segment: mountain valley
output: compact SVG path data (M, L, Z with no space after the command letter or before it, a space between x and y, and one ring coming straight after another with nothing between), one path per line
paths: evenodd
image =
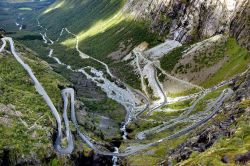
M129 165L133 166L150 165L248 165L250 161L250 128L249 124L250 100L250 73L249 69L250 59L250 0L97 0L36 0L30 1L6 0L0 2L0 132L0 165L122 165Z

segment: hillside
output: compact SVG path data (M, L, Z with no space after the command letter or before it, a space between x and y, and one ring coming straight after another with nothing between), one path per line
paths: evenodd
M4 134L0 139L0 163L18 164L59 165L197 165L240 165L249 164L249 127L246 122L249 118L249 75L250 60L249 35L250 30L249 21L249 0L196 0L192 1L184 0L60 0L53 1L4 1L0 7L0 24L6 32L0 43L0 50L4 50L0 55L0 110L2 114L0 130ZM15 47L20 56L31 68L38 81L33 76L18 59L11 45L5 45L9 36L15 40Z
M34 161L32 156L36 156L37 159L46 158L46 155L51 156L55 155L53 151L53 146L50 141L53 137L53 133L55 122L49 109L41 97L36 91L31 80L23 68L16 61L10 53L5 51L6 52L0 53L0 60L1 58L0 66L1 70L0 75L1 80L0 89L1 94L0 101L0 108L1 112L0 119L1 132L6 134L1 134L0 153L1 158L0 163L4 165L10 163L11 165L25 163L35 163L41 161ZM69 85L69 82L51 70L47 63L37 58L34 53L17 43L16 48L21 54L26 63L30 64L32 68L35 72L38 78L46 88L54 103L57 103L58 109L61 102L60 89L59 87Z
M122 49L126 50L128 45L131 48L123 53L125 55L136 45L140 43L143 40L147 41L150 43L155 44L155 36L148 31L146 22L135 21L128 15L121 13L121 9L123 8L125 2L124 0L110 1L106 0L106 1L95 0L93 1L58 1L40 14L38 18L43 25L50 30L47 34L53 38L51 39L56 39L59 35L62 28L65 27L79 36L80 46L82 51L104 60L107 55L115 51L118 51L119 46ZM74 39L66 39L62 41L62 44L66 46L73 47L75 42ZM82 14L76 14L80 12ZM55 24L55 20L57 20Z
M85 161L90 164L95 163L111 163L110 159L102 158L102 156L95 156L92 152L86 145L80 141L74 142L79 145L72 156L73 160L69 160L67 157L59 156L54 150L54 144L50 141L55 139L56 127L57 125L50 109L37 90L33 81L28 74L16 60L10 52L9 53L9 47L0 53L0 57L1 61L0 66L0 79L1 77L0 91L1 95L0 100L0 127L1 133L6 133L0 136L0 164L3 165L27 165L47 164L51 165L65 163L70 164L77 163L79 159ZM38 79L44 87L55 106L57 110L61 110L62 106L61 90L66 87L71 86L71 83L61 76L54 72L46 62L36 57L36 54L19 43L15 43L15 50L20 54L24 62L30 66ZM77 118L80 122L87 124L87 120L94 115L87 115L82 105L80 102L77 107L79 113L85 113L86 119ZM111 136L106 136L110 139L115 137L117 124L110 120L109 126L113 131ZM104 104L111 105L108 110L112 110L112 106L118 111L117 105L110 100ZM106 113L105 116L110 116L115 120L121 121L119 118L122 113L119 114L119 117L115 115L111 115ZM92 130L94 124L90 124L86 126L86 130ZM77 153L81 153L82 152L87 154L79 157ZM105 127L102 132L109 132ZM99 129L96 129L96 134L100 133ZM84 150L80 149L84 146ZM96 100L97 103L101 101Z
M173 1L155 1L151 3L147 1L136 1L138 2L130 1L96 1L57 1L38 15L32 16L27 14L25 24L29 30L44 33L44 29L37 28L37 19L44 28L48 29L47 34L52 40L56 40L59 36L62 28L67 28L72 32L78 36L79 44L81 51L107 63L110 67L114 74L135 88L139 89L139 83L136 79L136 75L132 71L131 67L125 63L121 61L130 51L142 42L147 42L146 48L150 48L162 42L166 39L174 39L182 43L189 45L219 34L229 34L237 39L243 46L248 43L243 34L248 33L249 29L246 19L237 19L237 17L242 14L240 8L246 8L242 11L247 13L247 6L249 6L249 1L240 1L236 3L227 1L223 4L218 1L210 3L203 1L189 3L181 1L171 2ZM82 61L75 56L76 52L74 52L75 40L72 36L64 33L59 43L59 49L55 52L56 56L65 61L70 62L71 66L75 66L77 61L77 66L95 65L95 67L101 67L93 62L86 61ZM28 35L25 32L22 36L18 35L17 39L24 39L28 46L41 54L45 51L41 46L42 40L38 38L36 34ZM127 69L128 74L124 73L123 67ZM200 9L192 13L193 8ZM235 35L242 31L243 35ZM28 40L31 37L38 40ZM199 17L192 19L194 15ZM184 20L190 18L188 22ZM213 6L219 6L214 9ZM72 58L68 56L73 54ZM245 27L243 31L241 27ZM178 13L179 9L182 12ZM41 57L44 58L46 54ZM144 8L149 10L143 10ZM72 60L73 58L78 60Z

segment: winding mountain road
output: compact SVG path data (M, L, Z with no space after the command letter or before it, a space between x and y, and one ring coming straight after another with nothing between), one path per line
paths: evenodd
M173 79L188 85L202 90L205 94L199 93L192 96L181 97L176 101L184 100L190 97L196 98L196 97L200 96L187 111L177 118L173 119L162 125L137 134L138 139L143 139L148 135L155 134L182 122L192 122L194 123L185 128L159 140L154 141L148 144L142 144L135 146L128 147L124 152L120 152L116 147L114 152L110 152L96 141L92 139L80 130L77 120L74 103L75 103L75 93L73 88L66 88L61 91L63 102L63 115L61 117L41 83L38 81L29 65L27 64L21 59L20 54L15 51L14 42L11 37L5 37L1 39L3 43L0 49L1 53L6 46L7 42L9 42L12 54L18 62L26 71L33 81L37 92L41 95L51 111L57 122L57 136L54 145L57 152L62 155L71 154L74 149L74 140L69 125L69 120L67 112L69 103L70 105L70 118L80 138L85 142L98 154L109 156L113 156L114 163L117 161L117 157L130 155L146 149L152 146L154 146L164 141L174 139L186 134L191 131L204 124L214 116L219 110L224 101L233 94L233 90L229 89L224 90L212 105L204 111L204 114L195 114L188 117L188 116L193 110L197 104L209 90L213 91L215 87L206 91L201 87L179 79L168 74L163 70L154 62L147 60L141 52L136 52L136 61L141 77L142 90L146 88L144 86L143 72L140 66L139 58L143 59L144 61L152 66L154 70L152 79L155 84L155 87L164 101L150 109L149 110L150 105L149 100L144 94L139 91L132 88L124 83L125 88L121 88L115 83L107 79L101 71L99 71L92 67L87 67L73 71L70 66L62 62L58 58L53 56L53 49L50 49L48 56L56 60L57 63L65 66L74 72L81 72L103 89L107 94L108 97L115 100L126 108L127 112L125 122L121 129L124 133L126 139L126 127L132 120L136 120L141 114L147 110L151 112L168 103L175 101L175 99L168 100L160 83L157 76L157 68L164 74ZM89 58L105 66L106 73L113 78L121 82L121 81L112 74L107 64L80 51L78 36L70 31L66 28L62 28L60 35L56 41L58 42L64 31L76 38L75 48L82 59L87 59ZM46 33L47 29L42 26L38 20L37 21L39 27L45 30L45 33L40 33L45 43L52 46L55 42L48 38ZM145 105L138 106L138 96L145 101ZM67 145L62 146L62 141L63 137L66 137ZM65 132L62 131L62 118L64 122ZM91 72L91 75L84 70L88 68ZM228 82L224 82L219 86L222 86ZM101 79L104 83L100 83ZM111 93L115 91L115 94Z
M5 47L7 42L9 42L12 55L14 56L17 61L26 71L30 77L33 81L37 92L41 95L49 107L52 113L56 120L57 124L57 137L54 145L56 150L61 154L69 154L73 151L74 147L74 145L72 135L70 130L66 111L67 107L66 94L70 92L72 93L72 89L68 88L63 90L62 94L64 101L63 117L65 124L66 132L66 136L68 144L65 148L61 146L62 134L62 121L60 116L52 101L43 87L34 74L32 70L28 64L24 63L24 61L20 58L20 54L15 51L14 42L11 37L5 37L1 39L3 43L2 48L1 46L0 52L2 52L3 51ZM75 100L71 101L74 102L74 101Z
M18 62L26 71L33 81L35 87L37 91L43 98L49 107L52 113L56 120L57 124L57 137L54 145L56 150L61 154L64 155L72 153L74 147L74 143L73 139L72 134L69 127L69 120L67 116L67 108L69 103L68 99L70 96L70 101L71 119L74 125L77 130L78 135L93 149L99 154L111 156L125 156L133 154L146 149L150 147L160 143L164 141L176 138L186 134L196 128L202 125L212 118L219 110L220 107L224 100L233 94L233 90L229 89L224 90L220 96L213 105L213 112L201 120L194 124L182 130L171 135L149 144L132 147L128 147L125 152L120 153L116 152L118 151L112 152L107 151L101 147L94 141L90 138L81 132L78 126L77 121L75 114L75 110L74 103L75 99L74 94L74 90L71 88L67 88L61 91L64 103L63 114L63 119L65 124L66 132L65 130L67 141L67 147L61 147L62 133L62 121L60 116L57 110L46 92L41 84L37 79L29 66L30 65L25 64L18 53L15 50L13 39L9 37L5 37L0 40L2 40L3 44L0 49L0 52L2 52L6 46L6 43L9 42L12 54Z
M101 150L93 140L81 132L79 129L76 118L75 119L75 114L71 115L75 128L77 129L77 132L83 141L84 141L93 149L99 154L115 156L125 156L139 151L148 147L143 145L139 147L135 147L125 153L115 153L109 152L105 150ZM90 58L104 65L108 74L112 77L114 77L110 71L107 64L104 63L83 53L79 50L78 43L78 36L71 32L66 28L62 28L60 35L56 41L58 42L64 31L65 31L70 34L76 38L76 45L75 47L79 54L82 59L85 59ZM167 98L165 95L157 77L156 71L155 67L161 70L162 72L162 69L156 65L155 64L154 72L155 76L154 77L156 84L164 96L164 102L163 102L159 105L155 107L150 111L152 111L159 108L167 103ZM167 74L168 73L162 73L164 74L175 80L180 81L183 83L203 90L201 87L197 86L174 77ZM130 122L132 118L131 116L132 112L130 111L127 115L125 123L121 130L125 131L126 130L125 126ZM145 100L146 97L147 104L145 108L137 114L135 114L135 118L136 120L136 116L147 110L150 106L149 101L147 97L140 93L141 95ZM97 83L98 85L98 81L95 81L95 78L91 77L83 70L85 69L81 69L77 71L79 71L83 73L88 77L92 79L92 81ZM67 65L62 63L58 58L54 57L53 58L57 60L57 62L61 62L59 64ZM139 57L140 56L147 61L149 61L149 60L139 53ZM194 106L190 107L189 111L186 112L191 112L195 106L195 103ZM139 67L139 65L138 54L137 52L137 63ZM52 57L53 49L48 55ZM97 73L96 72L99 78L102 74L101 75ZM157 143L161 142L161 140L160 140L155 143ZM95 71L97 69L91 69ZM150 61L150 63L154 63L152 62ZM108 89L112 90L110 88L110 87ZM120 94L123 95L125 94Z

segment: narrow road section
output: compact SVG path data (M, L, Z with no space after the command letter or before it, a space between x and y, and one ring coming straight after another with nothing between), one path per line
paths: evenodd
M67 147L63 147L61 146L62 134L62 127L61 118L57 110L52 101L43 87L34 74L32 70L28 64L24 63L24 61L20 58L20 54L15 51L14 42L11 37L5 37L1 39L3 43L2 48L1 46L0 51L1 53L4 49L8 40L9 44L10 42L10 47L12 55L13 55L18 62L26 71L30 77L33 81L37 92L41 95L49 107L52 113L56 120L57 124L57 137L54 145L56 150L61 154L65 155L68 154L72 153L74 146L72 135L70 130L67 115L67 105L66 94L71 93L72 95L72 89L68 88L63 90L62 94L64 101L63 118L65 123L66 133L67 143Z

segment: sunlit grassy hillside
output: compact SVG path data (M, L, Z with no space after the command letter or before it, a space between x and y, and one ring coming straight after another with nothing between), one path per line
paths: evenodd
M63 27L67 27L71 31L79 36L80 42L80 48L82 51L92 55L93 56L104 59L110 53L119 49L119 45L123 42L127 46L132 44L133 46L141 42L146 41L153 45L156 43L156 36L148 31L148 27L145 22L139 22L135 21L126 14L121 12L121 10L126 0L78 0L74 1L64 0L62 1L58 1L51 6L47 9L43 11L39 17L40 22L48 29L48 33L52 38L56 39L60 32ZM72 47L76 44L74 39L66 39L61 43L67 46Z

